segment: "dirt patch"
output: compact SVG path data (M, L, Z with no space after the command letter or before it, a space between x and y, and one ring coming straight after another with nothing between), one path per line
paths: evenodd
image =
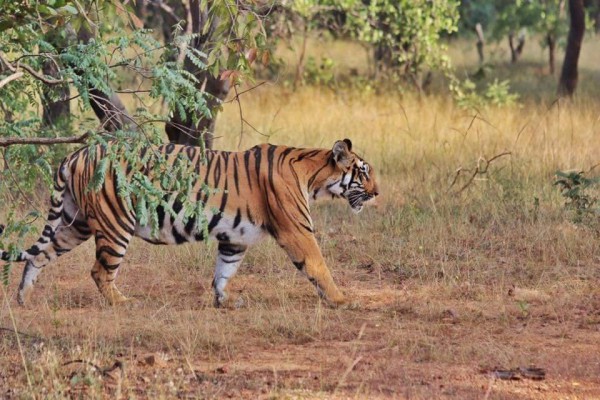
M73 267L73 260L55 264L44 276L24 309L10 300L34 393L44 398L51 393L74 397L114 396L148 398L287 398L310 399L378 398L535 399L592 398L600 396L599 324L595 296L567 301L575 312L563 314L553 297L535 290L498 294L484 286L470 287L419 283L409 279L399 282L386 278L388 272L366 271L359 268L336 272L336 278L355 302L349 309L333 310L320 303L307 283L291 269L281 270L241 272L229 288L235 304L225 309L213 309L209 286L211 269L158 271L149 263L127 265L119 284L136 301L114 309L104 304L83 267ZM30 391L5 301L2 311L0 385L3 398L18 398ZM515 368L533 366L545 369L545 380L502 380L488 372L494 368ZM109 371L117 360L123 367ZM6 293L15 294L15 282ZM73 360L83 360L74 368Z

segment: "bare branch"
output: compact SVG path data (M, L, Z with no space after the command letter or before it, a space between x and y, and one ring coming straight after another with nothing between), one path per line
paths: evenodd
M224 102L226 103L230 103L235 101L239 101L239 97L243 94L244 94L258 88L259 87L267 83L267 81L264 81L250 88L243 91L238 92L236 88L235 92L236 94L234 97L227 101Z
M237 102L239 111L240 121L241 119L240 128L240 132L238 144L238 150L240 147L242 142L244 130L244 126L243 122L244 120L243 116L243 112L239 98L239 95L237 89L237 85L233 85L233 88L236 94L234 98Z
M14 80L18 79L24 75L24 73L20 71L19 71L12 74L0 81L0 88L1 88L10 82Z
M0 147L7 147L11 145L20 144L26 144L49 145L57 144L76 143L85 143L86 139L90 136L90 132L87 132L82 135L78 136L65 137L51 138L42 138L18 137L0 138Z
M480 157L474 170L466 169L460 167L456 170L455 175L451 183L448 188L448 193L457 182L460 175L464 172L470 172L471 174L466 183L454 194L459 194L463 192L467 187L469 187L474 180L477 175L481 175L486 174L491 163L500 158L508 155L512 155L512 153L508 151L501 153L496 155L489 159L483 158L485 157Z
M37 79L49 85L54 85L67 83L71 83L71 80L49 78L38 72L27 64L21 64L18 62L14 65L5 58L1 52L0 54L0 59L7 67L11 72L17 72L21 68L28 72L32 76Z

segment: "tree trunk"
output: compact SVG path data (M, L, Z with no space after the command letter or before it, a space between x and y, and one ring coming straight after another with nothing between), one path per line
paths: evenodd
M484 47L485 43L483 31L481 23L477 23L475 27L475 29L478 39L476 45L479 57L480 64L484 64Z
M68 125L70 114L70 91L68 83L55 86L43 85L41 97L42 109L43 113L42 118L43 126L64 130ZM51 44L57 49L61 49L74 42L75 37L69 29L63 37L56 32L50 31L44 35L44 40ZM58 79L59 77L60 67L54 59L45 58L42 64L42 70L43 74Z
M207 100L208 106L211 111L211 117L201 116L198 124L194 125L192 118L184 118L174 109L172 119L166 124L165 130L170 142L181 144L200 145L202 139L206 148L212 148L216 121L216 115L219 106L229 93L230 87L229 80L222 80L205 70L200 70L186 57L183 68L195 75L199 82L198 90L203 90L211 96ZM200 0L190 0L187 21L191 23L191 33L199 35L191 41L190 46L207 54L211 52L215 40L213 36L219 21L215 15L209 15L210 3ZM180 12L181 8L174 5L171 9ZM227 35L228 31L222 34ZM164 8L160 9L165 12Z
M509 45L511 52L511 63L516 63L520 57L522 53L524 47L525 41L525 33L522 29L517 38L518 41L515 47L514 40L514 32L510 32L508 36L509 41Z
M548 33L546 37L546 42L548 46L549 54L549 71L550 75L554 75L555 69L555 55L556 43L556 39L553 34L549 33Z
M89 87L90 104L95 114L102 124L101 128L108 132L112 132L123 129L131 131L136 131L137 129L132 118L128 114L124 105L115 93L108 95L98 89ZM77 39L86 44L94 36L83 24L77 34Z
M595 2L594 9L595 32L598 33L600 33L600 0L596 0Z
M69 100L70 94L68 83L54 87L44 85L42 90L43 126L57 128L66 127L70 114L70 104ZM42 70L45 75L59 78L59 69L55 62L47 60L43 63ZM58 99L53 99L54 96L58 96Z
M521 29L518 36L518 44L516 50L519 57L521 56L524 48L526 37L526 33L525 29Z
M166 125L165 130L170 142L174 143L198 146L203 140L205 148L212 149L216 122L216 116L217 108L230 91L229 80L222 80L215 78L209 72L204 72L195 74L201 83L205 81L205 92L212 94L207 100L207 104L212 114L210 119L205 116L201 116L198 123L195 127L191 118L182 119L178 112L174 112L170 120Z
M518 55L516 49L514 45L514 36L513 32L510 32L508 36L509 43L509 47L511 52L511 63L516 63L518 59Z
M296 71L294 80L293 85L294 92L303 80L304 76L304 70L305 64L304 60L306 51L307 44L308 30L308 21L304 21L304 27L302 35L302 46L301 48L298 62L296 66Z
M585 16L583 0L569 0L570 21L570 25L565 56L559 83L558 88L558 92L559 96L567 96L571 97L574 93L578 82L578 62L583 38L585 30Z

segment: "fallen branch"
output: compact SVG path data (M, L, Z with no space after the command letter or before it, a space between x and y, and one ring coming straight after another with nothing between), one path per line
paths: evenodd
M464 169L460 167L456 170L455 175L451 183L448 188L447 192L449 192L456 183L461 173L466 172L470 172L471 174L467 182L454 194L459 194L463 192L467 187L471 185L477 175L481 175L487 173L489 167L492 162L504 156L511 155L513 154L507 151L494 156L489 159L483 158L485 157L480 157L477 163L477 167L473 170L468 169Z
M76 143L84 143L91 133L89 131L79 136L64 137L52 138L41 138L19 137L0 138L0 147L6 147L17 144L26 144L49 145L59 144Z

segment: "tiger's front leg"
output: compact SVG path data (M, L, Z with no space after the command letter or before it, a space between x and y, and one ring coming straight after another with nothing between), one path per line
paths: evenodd
M314 235L304 235L299 237L282 233L277 240L280 245L285 249L294 264L298 270L306 275L309 280L316 288L319 295L335 307L346 303L346 299L335 283L326 264Z
M225 290L228 281L237 271L244 257L247 247L248 246L234 244L226 242L220 242L218 246L218 255L216 263L214 279L212 284L215 294L215 306L218 307L222 306L227 299L228 296Z

